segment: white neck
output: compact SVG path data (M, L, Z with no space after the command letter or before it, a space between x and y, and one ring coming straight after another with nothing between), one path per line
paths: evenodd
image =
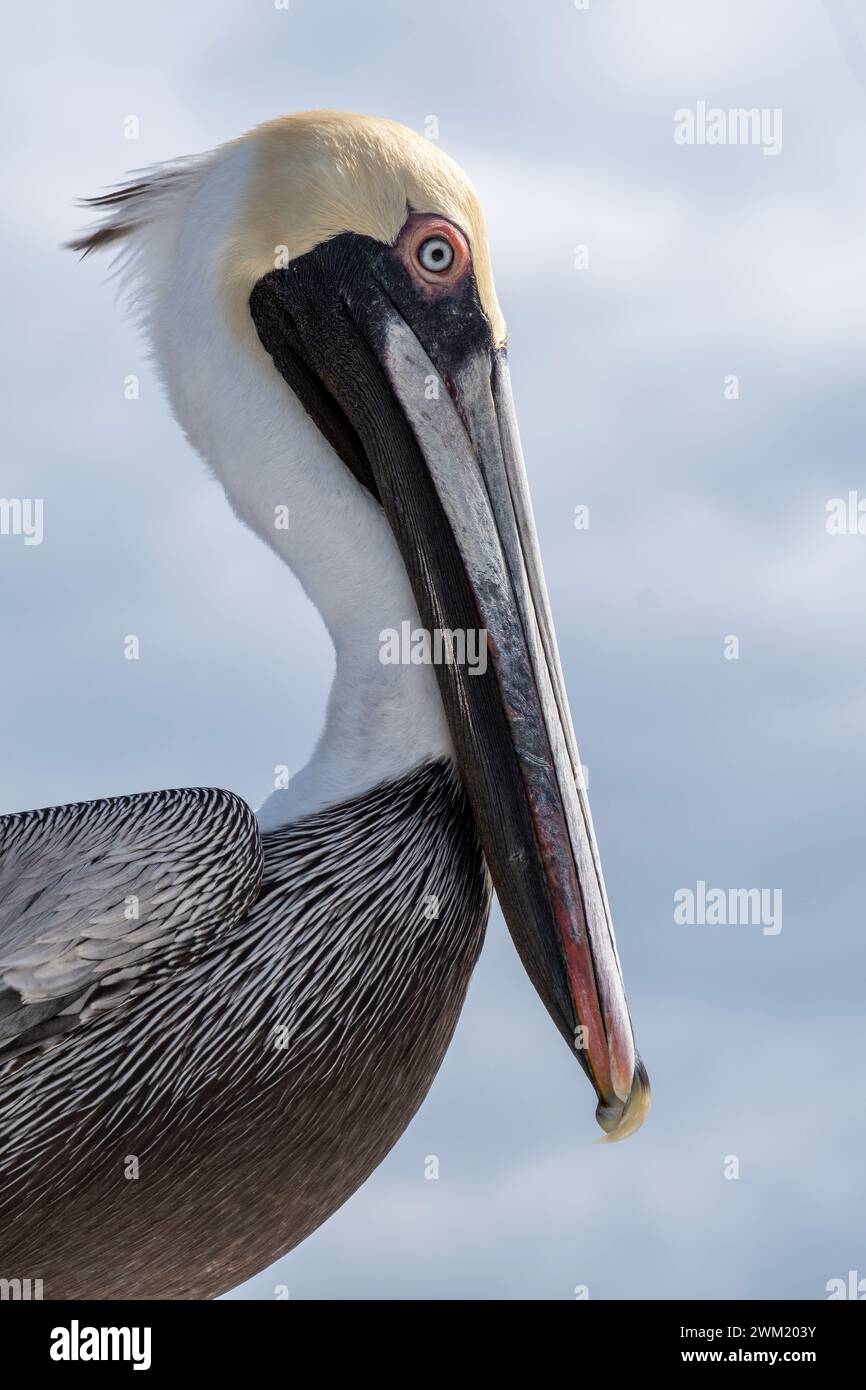
M258 811L262 828L270 828L398 777L427 759L451 756L451 744L432 667L381 663L379 632L420 623L404 564L382 509L324 440L257 340L251 319L248 342L240 343L226 324L219 288L219 258L201 249L223 247L242 180L238 164L247 153L236 149L213 164L168 220L150 230L138 253L147 321L157 360L176 417L222 483L234 512L288 563L321 614L335 646L336 667L325 727L311 760L284 791L275 791ZM276 524L287 506L288 529Z

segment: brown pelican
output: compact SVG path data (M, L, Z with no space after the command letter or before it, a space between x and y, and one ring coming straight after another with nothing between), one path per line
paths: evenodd
M325 1221L382 1161L424 1098L451 1038L485 931L492 881L529 977L597 1092L599 1123L612 1139L632 1132L649 1108L649 1085L635 1050L605 889L559 663L511 399L502 315L495 295L482 208L465 174L431 142L390 121L322 111L277 120L212 153L158 169L94 201L104 220L76 248L118 247L176 418L222 484L237 515L290 565L326 621L337 656L324 733L307 768L255 814L233 793L207 789L160 791L7 816L0 830L0 1275L42 1277L47 1298L213 1298L273 1262ZM409 660L383 660L384 635L410 633ZM471 661L466 634L482 635Z

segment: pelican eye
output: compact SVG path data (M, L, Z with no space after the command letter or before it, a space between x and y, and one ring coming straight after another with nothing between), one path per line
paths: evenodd
M441 236L433 236L426 239L419 248L417 254L420 263L427 271L437 273L447 271L451 266L454 259L454 250L449 240Z

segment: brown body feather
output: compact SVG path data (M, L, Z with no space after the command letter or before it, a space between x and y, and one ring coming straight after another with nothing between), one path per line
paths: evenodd
M490 900L489 882L464 795L447 764L428 764L397 782L264 836L265 871L260 896L248 914L196 959L118 1009L80 1024L50 1048L0 1066L0 1271L6 1277L42 1277L45 1298L212 1298L260 1271L308 1235L355 1191L399 1138L427 1092L451 1038L483 938Z

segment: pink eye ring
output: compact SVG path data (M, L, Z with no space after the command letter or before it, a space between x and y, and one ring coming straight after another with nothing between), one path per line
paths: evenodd
M431 214L413 213L407 220L397 241L396 250L411 275L427 286L446 289L456 286L471 265L471 254L468 242L462 231L442 216Z

